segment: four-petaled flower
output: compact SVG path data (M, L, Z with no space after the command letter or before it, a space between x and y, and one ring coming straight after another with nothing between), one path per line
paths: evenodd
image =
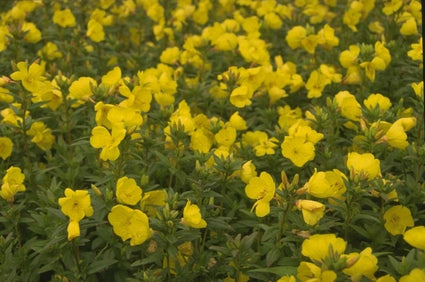
M265 172L261 172L260 177L253 177L250 179L248 184L245 188L245 192L248 198L257 200L251 209L255 209L255 212L258 217L263 217L270 213L270 205L269 203L273 198L275 194L275 184L273 179L269 173Z

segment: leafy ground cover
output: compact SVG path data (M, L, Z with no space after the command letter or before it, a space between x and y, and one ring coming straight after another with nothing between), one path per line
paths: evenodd
M369 1L315 0L134 0L49 0L2 2L0 22L0 175L0 281L405 281L425 281L425 235L424 112L421 2L416 0Z

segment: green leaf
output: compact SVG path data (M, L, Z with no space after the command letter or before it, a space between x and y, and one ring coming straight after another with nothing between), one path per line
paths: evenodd
M88 274L93 274L98 272L109 267L110 266L118 262L118 260L111 258L106 258L106 259L98 261L91 263L88 269Z

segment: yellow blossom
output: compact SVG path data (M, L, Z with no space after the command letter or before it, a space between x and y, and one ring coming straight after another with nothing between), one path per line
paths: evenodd
M240 177L243 182L247 184L249 183L250 179L257 176L257 173L255 165L253 164L251 160L249 160L242 165L242 169L240 171Z
M230 125L237 130L245 130L247 129L247 125L245 120L240 116L238 111L234 112L236 113L233 113L229 120Z
M206 221L202 218L199 207L195 204L192 204L190 200L188 200L185 207L184 206L182 222L183 224L193 228L205 228L207 225Z
M318 198L327 198L329 197L340 198L344 192L345 193L346 189L344 181L346 177L342 172L336 169L331 171L319 172L315 169L314 173L304 187L310 195L312 195Z
M348 156L346 164L350 172L350 176L352 180L355 176L359 176L361 180L362 179L366 179L371 180L377 177L381 176L380 162L379 159L375 159L374 155L370 153L366 153L360 154L356 152L350 152Z
M351 266L342 270L345 274L349 275L352 281L361 281L363 275L364 276L373 281L375 278L374 274L378 269L378 259L372 254L372 250L369 246L362 251L363 252L357 253L351 253L345 256L348 262L352 259L356 259L356 262Z
M324 216L324 211L326 207L325 205L319 202L310 200L297 200L296 205L298 209L302 211L303 218L305 223L309 225L313 225L317 224L320 219Z
M423 59L423 39L421 36L418 42L419 43L415 43L411 44L411 50L408 51L407 54L411 59L417 61L421 61L422 63Z
M410 273L401 277L400 276L399 282L412 282L425 281L425 271L422 269L418 268L414 268L414 269L410 271Z
M222 146L229 147L235 142L236 138L236 129L231 126L227 126L227 127L221 129L214 135L215 140L219 146Z
M314 159L315 155L315 148L313 143L305 140L304 138L300 137L285 136L284 140L281 145L282 153L283 156L291 160L296 166L301 167L306 163Z
M75 105L73 105L74 107L80 105L89 100L91 95L93 94L92 88L97 86L97 83L93 78L89 77L81 77L77 80L72 82L72 83L69 88L69 93L67 97L69 99L76 99L77 101Z
M130 238L130 245L133 246L139 245L143 243L151 237L152 233L149 224L149 220L146 214L141 211L137 209L132 209L126 206L118 204L114 206L111 211L108 215L108 222L112 225L114 233L118 236L124 241Z
M301 248L302 248L301 252L304 256L309 257L312 261L321 262L330 255L340 255L344 253L347 243L343 239L338 237L334 234L316 234L303 241ZM329 251L332 250L332 253Z
M131 205L135 205L141 200L142 196L142 189L138 186L136 182L133 178L129 178L126 176L119 178L116 185L116 193L117 201L124 204Z
M301 26L294 26L296 27L292 27L291 30L289 30L286 36L286 40L288 44L291 49L295 49L301 47L302 45L302 40L307 37L307 32L305 28Z
M337 103L340 110L342 116L347 118L353 121L359 121L362 115L361 108L361 106L357 101L354 95L347 91L341 91L336 94L334 98Z
M86 34L92 41L96 42L100 42L104 40L105 38L105 33L103 27L103 25L97 21L93 19L90 19L87 26L87 30Z
M236 88L231 92L230 97L230 103L236 107L240 108L244 108L246 106L251 105L252 102L251 99L253 95L253 91L246 86L244 85L243 85Z
M24 40L31 43L36 43L40 41L42 36L41 31L37 28L35 24L31 22L24 22L21 28L23 33L24 32L25 33Z
M19 62L17 65L18 71L14 72L10 76L13 80L17 80L21 81L24 88L29 91L35 91L42 87L43 83L46 79L44 76L45 71L44 66L34 62L28 67L27 62Z
M249 181L245 188L245 192L248 198L252 199L257 200L253 205L252 210L255 209L255 212L258 217L263 217L270 213L270 207L269 202L273 199L275 192L275 184L273 179L269 173L265 172L261 172L259 177L252 177Z
M112 127L112 134L103 126L97 126L92 129L90 140L91 146L95 148L103 148L99 157L103 160L108 160L115 161L119 157L120 153L118 146L124 138L126 134L126 130L123 128Z
M63 57L62 56L62 54L59 50L56 44L52 42L47 42L45 45L37 54L42 57L48 60L52 60Z
M400 34L407 36L410 35L414 35L418 34L418 31L417 24L414 18L412 17L408 18L403 24L400 29Z
M26 189L25 185L23 183L25 179L25 175L24 175L19 167L10 166L7 170L2 180L2 183L0 191L0 196L4 199L10 202L13 202L15 194L18 192L25 191Z
M85 217L89 217L94 213L93 208L91 205L91 200L87 190L76 190L74 191L70 188L66 188L64 194L65 192L65 197L59 198L58 202L61 207L61 211L71 219L69 220L78 222Z
M54 13L53 18L53 22L58 25L65 28L66 27L73 27L76 25L76 21L74 16L69 8L67 8L63 10L56 10Z
M363 102L367 109L371 111L376 108L378 108L380 113L383 113L387 111L391 106L392 105L390 99L386 97L379 93L375 93L377 94L370 94L367 99L366 98Z
M31 140L34 143L41 149L44 151L51 149L52 146L55 141L55 137L51 134L51 129L47 127L46 126L43 122L37 121L39 122L34 122L31 126L31 127L27 132L27 134L33 137Z
M425 251L425 226L421 225L422 226L417 226L412 228L408 230L403 233L403 239L410 245L414 247Z
M0 137L0 157L4 160L8 158L12 154L13 144L12 140L10 138L6 137Z
M298 267L297 270L297 277L300 281L304 282L315 281L320 281L333 282L337 279L337 275L334 271L330 270L323 270L319 267L313 263L307 262L302 261Z
M404 233L407 227L411 227L415 225L410 211L408 208L401 205L397 205L392 207L385 212L384 217L385 222L384 226L387 231L393 235L398 235Z
M147 192L143 194L143 197L140 203L142 210L146 211L148 215L152 217L156 215L157 211L156 207L161 207L165 205L168 197L167 191L163 189L161 190L155 190Z

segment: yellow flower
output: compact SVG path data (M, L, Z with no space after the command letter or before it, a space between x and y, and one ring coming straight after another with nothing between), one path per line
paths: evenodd
M13 202L15 194L19 192L27 190L23 183L25 179L25 175L24 175L19 167L10 166L7 170L5 175L2 180L2 183L0 192L0 196L4 199L10 202Z
M148 89L144 87L139 86L135 86L132 91L126 86L121 86L120 88L119 86L119 91L123 96L127 97L127 99L121 102L119 105L125 108L132 108L139 111L144 112L149 112L151 106L152 94L151 90Z
M45 67L36 63L32 63L28 68L27 62L19 62L17 65L18 71L14 72L10 76L13 80L17 80L22 82L23 87L27 90L31 92L36 91L44 84L42 82L46 80L45 76L44 78Z
M216 142L220 146L228 147L228 148L232 146L236 139L236 133L237 135L236 129L231 126L228 126L221 129L216 133L214 137Z
M379 159L375 159L374 154L368 153L360 154L356 152L353 152L348 154L346 165L350 172L350 177L352 180L356 176L360 177L360 179L366 179L371 180L377 177L381 176L380 162Z
M163 63L172 65L176 64L179 59L180 53L180 51L178 47L169 47L162 51L162 52L160 56L160 61Z
M27 134L33 137L31 140L34 143L41 149L44 151L51 149L52 146L55 141L55 137L51 134L51 129L46 127L46 126L43 122L39 121L38 122L34 122L31 126L31 127L27 132Z
M416 118L412 117L408 118L401 118L392 124L385 134L382 138L382 141L386 142L391 146L395 148L401 149L405 149L408 145L407 139L407 135L405 131L409 130L415 126L416 124Z
M414 247L425 251L425 226L416 226L406 231L403 235L403 239L410 245Z
M357 65L358 57L358 56L360 53L360 47L356 45L350 45L348 50L341 52L339 59L340 62L343 67L348 69L350 67Z
M370 94L367 99L366 98L363 102L367 109L371 111L376 108L378 108L380 113L383 113L387 111L391 106L392 105L390 99L386 97L379 93L375 93L377 94Z
M87 26L87 30L86 34L92 41L96 42L100 42L104 40L105 38L105 33L103 27L103 25L97 21L93 19L90 19Z
M419 43L415 43L411 44L411 48L413 48L407 52L407 54L412 60L419 61L423 62L423 39L421 36L418 42Z
M74 191L69 188L65 188L65 197L59 198L58 202L61 207L61 211L71 219L69 220L78 222L84 218L85 216L89 217L94 213L93 208L91 205L91 201L90 196L87 190L78 190Z
M168 196L167 192L164 190L153 190L155 191L151 191L144 193L143 197L140 203L142 210L146 211L148 215L152 217L156 215L157 213L156 207L160 207L165 205L167 200Z
M247 86L243 85L236 88L231 92L230 97L230 103L236 107L240 108L244 108L244 107L252 104L251 100L250 100L253 95L253 91L248 88Z
M81 77L77 80L72 82L72 83L69 88L69 93L67 97L69 99L76 99L77 101L76 105L73 105L74 107L83 104L84 102L89 100L93 92L91 87L96 87L97 83L93 78L89 77Z
M11 139L7 137L0 137L0 157L4 160L8 158L11 155L13 147L13 143Z
M255 209L255 212L258 217L263 217L270 213L270 207L269 203L273 198L275 194L275 184L273 179L271 175L266 172L261 172L259 177L252 177L249 181L245 188L245 192L248 198L252 199L257 200L251 209Z
M403 234L407 227L411 227L415 225L410 211L408 208L401 205L397 205L392 207L385 212L384 217L385 222L384 226L387 231L393 235Z
M313 261L320 262L331 255L334 256L339 256L344 253L347 243L343 239L338 237L334 234L316 234L303 241L302 245L302 249L301 253L305 256L310 258Z
M213 144L213 135L210 131L199 129L201 130L195 130L191 135L191 141L190 145L191 149L202 153L208 153L210 150Z
M74 16L69 8L67 8L63 10L56 10L54 13L53 18L53 22L58 25L65 28L66 27L73 27L76 25L76 21Z
M143 243L151 237L151 231L149 225L149 220L146 214L141 211L137 209L132 209L126 206L118 204L114 206L111 211L108 215L108 220L113 227L114 233L118 236L124 241L130 238L130 245L132 246L139 245Z
M296 282L296 278L292 275L288 276L290 275L286 275L284 276L283 276L276 281L277 282Z
M290 48L293 49L298 48L302 46L302 40L307 37L307 32L305 28L301 26L296 26L289 30L286 36L286 40Z
M92 129L90 140L90 144L95 148L103 148L99 157L103 160L108 160L115 161L119 157L120 153L118 146L125 137L127 131L123 128L112 127L112 134L103 126L97 126Z
M391 15L397 11L402 7L403 3L403 1L401 0L392 0L390 1L386 1L382 10L384 14L388 16Z
M0 102L11 103L14 101L14 97L11 95L9 90L5 88L1 87L0 88ZM1 82L0 84L1 86Z
M77 221L70 220L70 221L67 228L68 238L69 241L73 240L75 238L80 236L80 229L79 222Z
M229 121L230 125L237 130L245 130L247 129L247 125L245 120L240 116L238 111L237 111L230 117Z
M204 228L207 226L207 222L203 219L199 208L196 204L192 204L190 200L188 200L185 207L184 206L183 214L182 223L187 226L194 228Z
M102 84L112 89L119 86L122 81L121 75L122 75L121 69L117 66L116 66L106 74L102 76L101 80Z
M340 110L342 116L347 118L353 121L359 121L362 115L361 109L361 105L358 103L354 95L347 91L341 91L336 94L334 98L337 103Z
M408 36L409 35L413 35L418 34L418 31L417 24L414 17L411 17L405 21L400 29L400 34Z
M356 262L351 266L343 270L344 273L350 276L351 281L361 281L362 275L373 281L375 278L374 274L378 269L378 259L372 254L372 250L369 246L360 253L351 253L345 256L348 262L351 259L356 259Z
M305 223L309 225L315 225L324 215L324 211L326 207L325 205L319 202L310 200L297 200L296 205L298 209L302 211L303 218Z
M37 28L35 24L30 22L25 22L22 24L21 31L25 33L24 40L31 43L36 43L40 41L42 36L41 31Z
M337 276L335 272L330 270L323 270L319 267L313 263L307 262L302 261L298 267L297 270L297 277L300 281L304 282L317 281L329 282L333 282L336 280Z
M300 137L304 138L306 142L310 142L314 144L315 144L322 139L323 139L324 135L321 133L319 133L307 125L304 125L305 121L304 121L300 119L295 123L288 129L288 134L293 137Z
M47 42L46 44L37 54L42 57L48 60L53 60L57 58L61 58L62 57L62 53L58 50L58 48L56 44L52 42Z
M307 97L311 99L312 98L317 98L322 96L322 91L324 90L325 86L331 83L331 81L327 76L316 70L315 70L310 73L310 74L309 78L305 85L306 89L309 90Z
M6 108L0 111L1 115L3 118L1 122L2 123L8 124L12 125L16 127L19 127L23 120L22 117L18 116L12 108ZM11 104L16 108L20 109L21 108L21 104L15 103Z
M247 184L249 183L250 179L257 176L256 167L252 162L251 160L246 162L242 165L242 169L240 171L240 177L243 182Z
M256 156L273 155L275 152L274 148L275 148L279 145L275 144L279 141L275 137L269 138L268 139L267 133L259 131L257 135L257 139L258 145L255 146L254 149Z
M342 172L336 169L329 171L323 172L319 172L315 169L314 173L304 187L310 195L312 195L318 198L327 198L329 197L340 198L344 192L345 194L346 188L344 182L344 180L346 177Z
M133 178L129 178L126 176L119 178L116 185L116 190L117 202L129 205L134 205L138 203L141 199L142 197L142 189L138 186L136 182Z
M401 277L400 276L399 282L412 282L425 281L425 271L419 268L414 268L410 273Z
M423 81L422 81L418 83L412 83L411 86L416 96L420 98L422 100L424 100L423 82Z
M298 167L302 167L306 163L314 159L315 155L315 148L313 142L306 142L304 138L300 137L285 136L284 140L281 145L282 153L283 156L291 160L292 163Z
M334 47L339 45L339 40L334 34L335 30L327 24L325 24L325 25L322 29L318 31L317 36L318 34L318 43L328 50L332 49Z
M377 282L397 282L391 275L387 274L387 275L379 277L376 281Z

